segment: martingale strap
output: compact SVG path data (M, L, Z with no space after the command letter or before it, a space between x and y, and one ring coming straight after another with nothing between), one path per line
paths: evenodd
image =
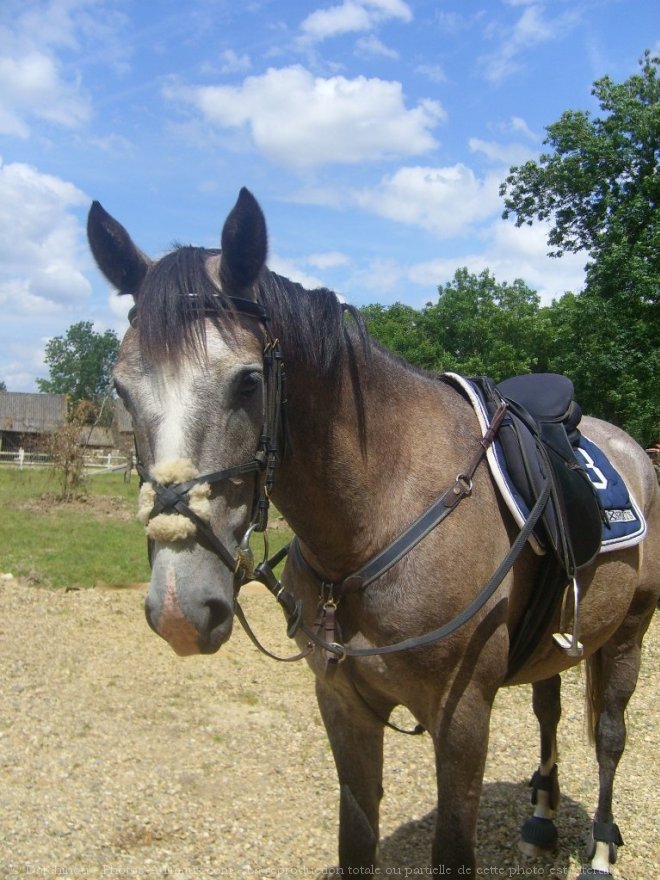
M418 637L413 637L394 644L369 648L354 648L334 642L330 643L323 641L311 630L301 623L301 628L305 635L319 647L336 657L340 661L347 657L364 657L391 654L428 646L452 634L468 622L486 603L494 594L524 548L531 532L542 513L550 495L551 483L548 479L525 525L518 535L511 548L477 597L470 603L453 619L441 627Z
M457 475L454 485L441 494L420 516L386 547L357 571L345 578L340 582L331 584L311 567L303 557L296 538L292 543L295 551L307 569L322 583L331 589L334 600L338 601L345 592L363 589L383 575L406 555L454 510L461 500L471 494L473 477L487 450L494 440L507 413L507 405L502 405L493 417L490 427L480 442L479 447L464 472Z
M510 549L481 591L456 617L441 627L422 635L389 645L370 648L353 648L334 641L330 642L319 636L320 624L312 628L303 623L303 601L295 598L282 584L274 573L275 567L282 562L292 548L296 552L296 540L284 547L271 560L265 560L255 568L254 579L263 584L282 606L288 621L287 634L291 639L300 630L306 635L309 641L339 662L348 657L364 657L391 654L428 646L452 634L468 622L490 599L523 550L531 532L537 523L550 496L551 483L548 479L527 520ZM253 639L258 648L265 653L269 653ZM306 564L301 554L300 559Z
M305 561L296 538L270 560L266 560L255 569L255 577L275 596L288 617L288 637L293 637L298 630L302 631L311 643L324 650L331 663L335 664L349 657L364 657L391 654L428 646L452 634L468 622L491 598L525 547L527 541L547 505L552 486L549 478L545 483L525 523L509 550L479 594L453 619L441 627L422 635L388 645L369 648L355 648L322 638L319 633L326 629L324 612L329 612L333 618L337 602L346 590L363 589L387 571L428 534L431 529L445 518L472 489L472 478L488 447L492 442L508 410L504 404L494 418L488 433L483 439L465 474L459 474L455 485L445 492L400 536L358 571L338 583L329 583ZM286 590L274 573L274 569L292 550L296 558L319 583L322 600L319 613L313 629L304 624L302 602Z

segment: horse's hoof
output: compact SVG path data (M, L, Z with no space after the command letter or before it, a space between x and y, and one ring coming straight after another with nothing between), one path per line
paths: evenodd
M553 820L534 816L526 820L521 827L519 847L524 854L533 857L544 854L556 848L558 839L558 833Z
M584 867L576 880L589 880L589 878L599 878L599 880L613 880L613 875L608 871L604 871L589 867Z
M518 844L518 849L522 856L528 859L534 859L541 858L547 854L547 850L543 849L539 847L525 842L519 839Z

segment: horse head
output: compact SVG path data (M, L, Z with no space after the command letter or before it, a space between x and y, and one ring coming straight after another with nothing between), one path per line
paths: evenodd
M132 295L131 324L123 339L114 373L116 389L132 416L141 476L140 512L151 546L152 577L145 607L148 622L180 655L215 652L229 637L232 628L235 594L241 566L240 541L256 522L258 501L262 494L270 450L264 442L267 390L264 375L264 346L271 345L262 308L255 302L255 285L265 263L267 247L265 220L258 203L245 188L224 223L220 251L182 246L155 262L144 255L123 227L95 201L88 217L88 240L101 272L120 293Z

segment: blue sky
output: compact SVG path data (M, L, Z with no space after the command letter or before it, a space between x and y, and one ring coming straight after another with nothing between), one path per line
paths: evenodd
M82 319L123 334L128 303L115 297L88 254L84 230L89 203L97 198L129 231L138 245L154 258L177 242L217 247L222 224L242 185L249 186L264 208L270 232L270 267L309 286L328 285L354 304L404 302L417 307L437 297L437 286L450 280L461 265L477 272L488 266L500 281L522 278L547 301L582 285L584 255L547 258L546 231L541 225L519 229L503 219L498 187L510 166L540 155L545 128L568 109L598 110L590 91L594 80L605 74L620 82L635 72L644 49L659 50L660 16L656 0L333 0L303 3L294 0L0 0L0 377L13 392L35 390L35 377L48 377L42 354L47 341Z

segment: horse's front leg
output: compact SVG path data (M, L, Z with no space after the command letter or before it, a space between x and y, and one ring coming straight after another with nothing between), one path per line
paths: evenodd
M456 682L437 717L433 735L435 749L438 790L438 803L437 820L432 857L432 868L435 874L468 877L476 877L475 844L477 819L488 744L490 718L494 694L486 696L477 685L471 683L455 698L453 692L461 689Z
M526 856L535 857L557 847L557 832L554 819L559 800L559 790L557 766L558 753L557 746L557 730L561 715L561 679L558 674L548 679L533 683L533 709L539 724L541 743L540 766L531 779L533 815L525 821L521 829L520 849Z
M317 677L316 691L318 703L332 750L338 774L340 789L339 830L339 864L345 873L350 869L374 869L379 836L379 808L382 795L383 751L384 725L374 713L369 710L350 687L342 688L340 681L335 688Z

